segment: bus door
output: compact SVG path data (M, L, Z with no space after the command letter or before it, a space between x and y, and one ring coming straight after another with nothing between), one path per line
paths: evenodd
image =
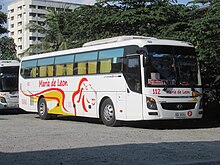
M140 57L139 55L132 55L134 56L129 56L125 58L124 63L124 74L127 84L127 92L126 97L127 97L126 101L127 113L127 118L132 119L130 120L141 119L143 118L142 107L142 100L143 102L142 93L141 72Z

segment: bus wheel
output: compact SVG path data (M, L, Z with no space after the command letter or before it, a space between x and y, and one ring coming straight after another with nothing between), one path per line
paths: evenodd
M110 127L116 126L120 123L115 119L115 111L112 101L109 99L105 99L102 104L101 107L101 119L103 123L107 126L112 126Z
M38 113L40 118L44 120L50 119L52 117L48 114L47 109L47 104L45 99L43 98L42 97L39 101L38 106Z

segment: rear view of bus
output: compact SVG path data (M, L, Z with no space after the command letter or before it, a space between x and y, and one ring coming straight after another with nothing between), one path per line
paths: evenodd
M19 62L15 60L0 60L0 109L9 109L18 108L18 76L19 66Z

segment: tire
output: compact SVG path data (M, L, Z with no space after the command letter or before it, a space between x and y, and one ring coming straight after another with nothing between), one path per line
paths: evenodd
M38 106L38 112L39 116L41 119L46 120L51 119L51 115L48 114L47 109L47 104L45 99L43 98L42 97L39 101Z
M112 99L107 98L109 99L105 99L102 104L101 107L101 119L103 123L107 126L111 126L112 127L117 126L119 125L119 121L116 120L115 115L115 111L114 106L111 100Z

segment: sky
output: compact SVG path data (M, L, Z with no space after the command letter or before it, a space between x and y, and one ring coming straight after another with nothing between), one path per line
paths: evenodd
M65 2L69 2L83 4L90 4L90 5L94 4L96 0L53 0L56 1ZM0 0L0 5L4 6L3 7L3 12L6 12L7 10L8 3L12 2L14 0ZM185 4L189 2L190 1L192 0L177 0L179 4Z

